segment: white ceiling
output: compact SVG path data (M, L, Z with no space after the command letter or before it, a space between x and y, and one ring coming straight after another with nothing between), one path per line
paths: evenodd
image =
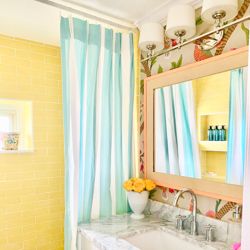
M22 38L55 45L59 45L59 14L60 14L59 10L33 0L0 0L0 34Z
M127 21L138 25L142 22L150 20L155 21L161 21L163 22L166 18L168 9L170 5L181 3L186 3L191 5L195 8L200 7L202 0L63 0L64 2L68 2L73 3L96 10L115 17L120 18Z
M0 0L0 34L3 34L50 44L59 45L59 36L60 10L54 7L38 2L35 0ZM86 8L93 12L94 11L101 13L109 17L110 16L121 19L126 23L130 25L140 25L141 22L150 21L158 21L163 22L166 17L169 6L174 3L175 4L179 2L192 4L195 7L199 7L201 3L201 0L42 0L44 1L57 2L69 4L75 8L80 10L84 8L86 11Z
M102 11L102 12L115 17L121 18L125 20L133 23L145 16L145 15L153 9L158 7L165 3L170 1L166 0L71 0L71 2L72 2L86 6L92 8L92 9Z

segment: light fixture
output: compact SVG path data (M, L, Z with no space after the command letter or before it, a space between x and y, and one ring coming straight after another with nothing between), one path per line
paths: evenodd
M178 5L173 5L169 10L167 18L166 33L167 36L172 39L178 39L180 44L182 43L183 39L187 39L195 35L196 31L195 18L195 11L193 7L189 5L185 4L176 4Z
M141 25L140 29L140 33L139 46L141 50L146 51L147 51L148 55L148 56L152 56L154 53L154 51L162 50L164 47L164 30L162 25L158 23L154 22L149 22Z
M163 50L165 41L165 48L172 47L176 47L181 48L184 41L192 37L196 34L195 10L192 6L185 4L176 4L171 6L168 12L167 21L165 28L166 37L164 37L163 28L161 24L153 22L141 25L140 34L139 47L143 50L148 52L148 57L152 57L155 51ZM224 29L220 29L224 22L232 19L238 14L238 0L203 0L201 15L202 20L208 23L215 24L215 29L211 26L212 32L210 29L204 36L200 35L197 39L190 39L197 45L200 50L210 50L216 47L220 43L224 36ZM172 38L177 43L174 45L170 43ZM166 54L167 59L169 56L169 51Z
M238 0L203 0L203 3L201 15L202 20L203 20L209 23L216 23L216 26L220 26L222 22L223 21L227 21L232 19L237 15L238 9Z

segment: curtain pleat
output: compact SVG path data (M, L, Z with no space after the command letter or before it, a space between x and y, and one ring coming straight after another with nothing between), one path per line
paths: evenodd
M63 81L63 99L65 151L65 250L71 250L76 249L76 243L77 227L79 223L88 222L94 217L108 217L115 213L120 214L128 211L128 207L126 195L122 185L126 178L132 177L135 165L133 152L135 140L134 129L134 102L135 78L134 45L133 34L118 33L111 29L107 29L95 24L89 24L85 21L75 18L61 18L61 45Z
M246 250L250 249L250 243L249 239L250 229L249 223L250 219L250 201L249 197L250 189L250 66L249 68L250 62L250 53L248 49L248 67L245 69L247 73L246 82L246 96L245 94L246 100L246 142L245 161L244 163L245 167L243 184L243 207L242 212L243 210L242 218L244 218L242 221L241 242L241 250ZM248 24L248 28L250 28L249 26Z
M246 74L246 69L241 68L241 69L232 70L230 73L230 95L229 114L228 137L227 165L227 176L226 178L228 183L242 185L244 176L245 155L246 149Z
M69 42L70 40L69 21L67 18L61 18L60 28L61 32L61 48L62 68L62 72L63 94L63 103L64 125L64 144L68 145L68 147L64 147L64 160L66 166L70 166L70 160L71 150L69 142L70 139L69 134L70 129L69 108L70 108L69 101ZM70 249L71 245L72 233L71 212L70 205L71 207L70 192L70 168L65 168L65 217L64 224L65 246L64 244L65 249Z
M96 136L95 134L96 130L96 89L98 69L99 62L100 48L101 44L100 43L101 39L100 32L100 26L98 25L90 24L88 34L88 44L87 65L86 94L85 96L86 100L86 135L83 170L83 180L84 184L83 195L84 202L83 207L83 222L89 222L91 217L92 204L93 200L93 195L95 179L95 167L96 153L95 155L96 143L95 144Z
M179 155L179 162L180 172L182 176L201 178L200 162L199 157L199 150L197 136L196 122L192 85L191 81L173 86L174 99L176 120L176 125L177 137L178 143L177 143Z
M80 118L79 125L80 123L79 150L79 174L78 207L78 221L79 223L83 221L83 206L84 202L83 195L83 190L84 186L82 181L83 179L84 147L84 118L85 114L84 113L84 95L85 91L86 65L87 47L88 33L87 26L87 22L82 20L77 19L73 19L74 27L74 38L73 38L75 45L75 51L77 71L78 80L80 85L79 93L80 97L80 115L79 113Z
M156 104L155 113L155 128L156 126L155 135L155 145L157 145L155 152L155 168L157 172L161 172L180 175L183 176L200 178L201 176L199 154L199 149L198 145L196 123L193 93L191 81L179 84L156 90L156 96L155 100Z
M111 153L112 131L112 81L113 72L112 65L113 37L113 31L106 29L105 32L105 48L103 66L103 82L102 87L103 89L102 94L101 117L102 128L101 133L101 149L100 158L102 159L102 163L100 185L100 213L101 217L109 217L112 213L112 203L110 187L111 181Z
M135 59L134 50L134 42L133 35L129 33L129 61L130 68L129 91L129 96L128 100L129 100L128 120L128 145L127 143L128 151L128 157L127 155L128 163L128 169L129 167L128 173L128 177L133 176L134 168L133 153L133 140L135 139L133 133L133 119L134 101L135 77L134 70L135 66L134 63Z
M156 138L155 145L157 145L156 149L157 147L158 148L163 149L159 151L157 150L156 150L155 165L157 169L157 171L170 174L169 153L168 155L169 150L168 145L167 124L166 117L165 100L164 93L164 89L158 89L155 93L155 103L156 101L155 110L155 119L157 119L155 122L155 127L156 131L155 132ZM168 133L170 132L169 130Z
M122 127L123 120L122 117L123 113L122 112L122 75L121 52L121 33L115 33L115 49L114 82L114 135L115 140L114 142L115 166L115 170L116 202L116 210L117 214L126 212L126 198L124 190L122 189L122 185L124 180L123 161L123 151L122 132L123 134Z

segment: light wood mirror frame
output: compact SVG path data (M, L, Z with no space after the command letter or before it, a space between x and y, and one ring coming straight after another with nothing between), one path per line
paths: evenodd
M144 144L145 164L145 176L155 181L158 186L174 188L175 189L190 188L194 190L196 194L223 200L236 202L238 203L242 203L242 198L243 188L242 186L216 182L206 180L167 174L156 172L154 172L154 90L160 88L187 81L231 70L237 68L248 66L248 47L244 47L239 49L227 52L221 55L217 56L198 62L187 65L182 67L149 77L144 80L144 136L145 140Z

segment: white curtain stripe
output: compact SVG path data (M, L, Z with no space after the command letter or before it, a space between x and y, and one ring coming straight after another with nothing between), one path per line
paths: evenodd
M70 70L69 69L70 75L70 80L72 83L70 86L70 97L72 105L71 104L70 115L72 121L76 121L75 123L71 123L72 131L72 144L73 166L73 173L72 184L74 187L74 198L72 204L72 209L74 212L74 216L72 220L74 226L72 228L75 236L77 231L76 224L77 226L78 203L78 187L79 165L79 124L80 108L79 110L80 105L79 94L75 96L75 93L79 93L79 83L76 75L77 73L76 65L75 56L74 37L73 28L69 30L71 30L70 48L70 60L69 64ZM76 243L76 237L72 237L72 248ZM72 20L70 17L70 27L72 24Z
M116 180L115 175L116 171L115 160L115 138L116 137L112 136L111 159L111 185L110 183L111 188L112 206L112 214L116 214ZM115 133L115 129L114 124L115 120L115 116L113 115L112 118L112 135L116 134ZM114 103L115 100L114 95L114 81L113 81L112 86L113 90L112 95L112 103ZM115 57L115 53L114 52L112 56L113 68L114 68ZM115 38L116 36L114 32L113 37L113 45L115 49ZM115 72L113 69L112 75L112 79L114 80L115 76ZM115 107L116 106L112 105L112 115L115 111Z
M100 136L102 132L101 115L102 93L103 72L104 54L105 47L101 46L100 53L99 62L99 66L97 83L96 104L96 157L96 173L94 192L92 214L92 218L98 218L99 214L100 204L100 181L101 177L100 172L101 165L100 150ZM105 30L102 26L101 29L101 44L103 45L105 40Z
M122 129L123 133L122 134L123 138L122 143L123 141L123 159L124 179L128 179L128 169L128 146L127 148L128 143L128 139L129 133L128 129L129 121L129 116L130 90L130 49L129 38L129 34L124 34L122 37L121 45L122 71L123 69L122 76L122 115L123 113L122 122Z

